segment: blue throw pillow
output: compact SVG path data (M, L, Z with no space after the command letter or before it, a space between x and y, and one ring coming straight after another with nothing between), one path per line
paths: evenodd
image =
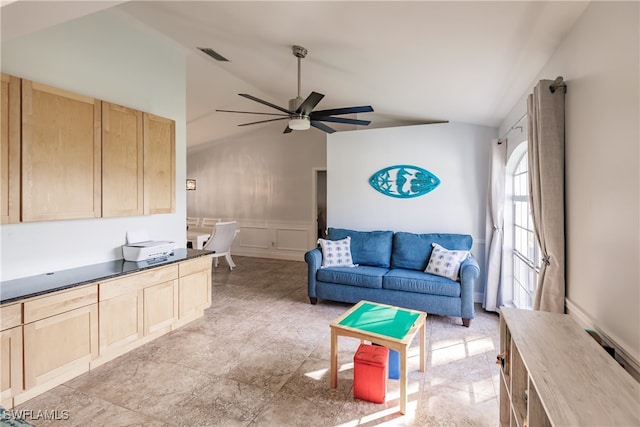
M346 229L334 228L328 228L328 240L340 240L351 236L351 252L353 263L361 265L389 268L391 260L391 254L393 238L393 231L358 231Z
M406 232L395 232L393 239L393 252L391 258L391 267L425 271L433 249L432 244L436 243L451 250L470 250L473 242L472 236L464 234L457 234L435 233L418 234Z

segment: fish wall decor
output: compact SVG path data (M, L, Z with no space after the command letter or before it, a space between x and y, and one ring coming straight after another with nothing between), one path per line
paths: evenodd
M396 165L384 168L376 172L370 177L369 182L372 187L384 195L397 198L412 198L424 195L435 189L440 183L439 178L427 170L420 167L409 165Z

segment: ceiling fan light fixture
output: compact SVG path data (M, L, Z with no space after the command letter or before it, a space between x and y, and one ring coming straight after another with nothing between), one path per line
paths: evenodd
M291 118L288 123L289 128L293 130L308 130L310 127L310 122L309 118L305 117L298 117L294 118Z

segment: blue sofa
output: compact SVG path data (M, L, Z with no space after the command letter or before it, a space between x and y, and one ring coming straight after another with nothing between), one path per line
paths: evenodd
M322 248L315 248L305 253L305 260L308 265L308 294L311 304L316 304L318 299L350 303L366 300L424 311L430 314L445 316L460 317L467 328L474 317L474 283L479 274L479 266L471 255L460 264L459 281L425 272L432 250L432 243L436 243L449 250L470 250L473 242L471 235L457 234L420 234L386 231L362 231L334 228L329 228L327 240L340 240L349 236L351 240L351 254L355 267L322 267Z

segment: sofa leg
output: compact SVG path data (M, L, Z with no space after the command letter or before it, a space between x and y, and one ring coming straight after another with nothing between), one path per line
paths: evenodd
M470 326L471 319L467 318L462 318L462 320L463 326L468 327Z
M317 303L317 297L309 297L310 301L311 304L314 305Z

